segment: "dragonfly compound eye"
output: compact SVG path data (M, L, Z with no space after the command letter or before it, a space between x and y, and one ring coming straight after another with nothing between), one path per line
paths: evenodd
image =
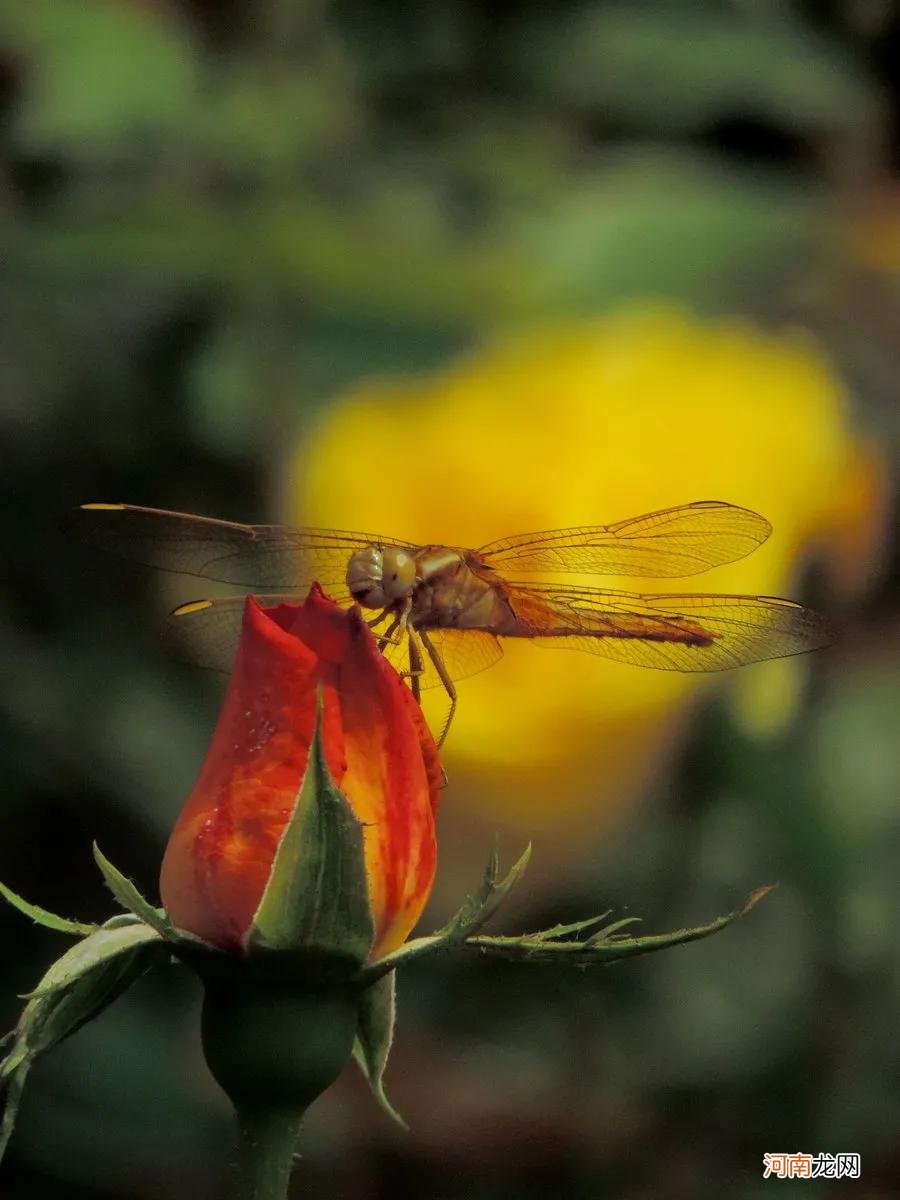
M416 565L414 557L406 551L395 547L386 547L382 552L382 588L389 603L407 597L416 580Z
M390 602L386 597L383 585L383 555L381 550L373 545L361 550L355 551L348 562L346 577L347 588L358 603L371 608L385 608Z

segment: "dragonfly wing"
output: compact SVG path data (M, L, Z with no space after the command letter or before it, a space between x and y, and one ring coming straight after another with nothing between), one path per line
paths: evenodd
M503 657L503 648L496 636L488 631L456 629L428 630L428 637L452 679L457 680L472 676L496 664Z
M510 588L511 601L522 622L523 634L544 647L580 649L632 665L689 672L721 671L759 661L807 652L829 644L834 636L823 616L786 599L767 597L707 594L644 594L598 589L524 585Z
M163 641L168 649L178 658L190 664L228 673L232 670L247 596L231 596L189 602L178 607L166 618L162 630ZM305 593L256 594L255 598L264 607L271 607L282 603L301 604L305 598ZM347 591L342 595L328 594L346 607L353 602Z
M764 542L772 530L768 521L755 512L720 501L701 501L640 516L606 526L578 527L508 537L479 548L478 555L499 573L589 573L655 577L686 577L744 557Z
M495 635L482 630L438 629L426 631L428 639L451 679L456 680L473 675L494 665L503 656L503 648ZM447 733L452 716L454 704L426 648L421 645L421 672L418 676L418 686L421 693L420 703L428 724L440 746ZM384 649L385 656L399 672L410 672L409 637L403 637L398 645L388 644ZM412 681L407 675L407 682L412 687Z
M452 680L457 680L477 674L495 664L503 655L503 649L497 638L491 633L482 630L438 629L428 631L427 635ZM408 638L404 637L399 644L387 644L384 649L385 656L398 671L403 672L410 670ZM443 684L433 663L423 648L423 673L419 678L420 689L443 688Z
M83 505L72 520L76 529L89 543L144 565L255 589L289 587L301 590L318 580L326 590L344 586L348 561L353 552L373 544L405 546L409 544L379 535L332 530L269 525L247 525L163 510L120 504Z
M188 602L178 607L167 617L163 627L163 640L171 652L183 662L230 673L240 632L246 596L232 596ZM428 632L430 639L453 679L460 679L477 673L493 665L503 656L502 645L492 633L476 630L447 629ZM408 638L403 637L396 643L386 643L383 654L399 673L410 670ZM255 598L265 608L284 603L299 604L304 598L303 593L256 594ZM420 688L444 687L431 659L423 652L423 674L420 678ZM329 591L330 597L346 607L355 602L345 588L343 592Z

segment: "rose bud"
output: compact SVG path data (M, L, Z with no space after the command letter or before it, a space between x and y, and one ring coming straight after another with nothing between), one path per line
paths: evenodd
M257 949L317 951L373 959L391 951L404 941L422 912L433 881L436 858L434 815L442 779L436 746L413 696L381 653L358 609L343 610L314 585L304 604L264 607L248 596L236 659L218 723L198 780L172 832L161 870L161 896L172 924L223 950L251 954Z

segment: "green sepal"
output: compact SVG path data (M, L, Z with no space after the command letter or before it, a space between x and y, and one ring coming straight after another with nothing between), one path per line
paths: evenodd
M118 958L134 949L159 942L159 933L138 920L132 919L123 924L118 923L102 927L75 944L51 966L33 991L20 995L21 999L29 1000L44 997L71 986L86 973L100 968L107 962Z
M409 941L384 958L364 968L360 975L361 982L367 986L407 962L433 952L463 944L488 922L525 871L531 856L530 843L521 856L503 879L499 879L499 857L496 849L491 853L481 885L473 895L469 896L455 915L436 933Z
M0 1065L0 1085L8 1089L0 1133L0 1158L4 1152L13 1128L27 1074L36 1058L59 1043L106 1008L168 950L157 932L142 923L132 921L95 931L78 942L57 960L44 975L28 1001L13 1033L11 1047Z
M96 925L82 923L64 918L41 907L30 903L0 881L0 893L7 901L11 905L30 919L35 923L55 931L78 936L86 936L98 929Z
M595 918L588 921L517 936L476 935L466 939L466 946L516 962L567 964L584 966L608 964L619 959L650 953L712 936L749 911L773 889L770 885L757 888L739 908L704 925L646 937L633 937L620 932L627 925L635 922L638 918L628 918L610 923L585 938L569 936L604 918Z
M530 842L523 853L504 878L500 879L499 853L495 847L490 856L481 885L476 893L468 897L457 913L434 936L458 943L476 933L491 919L524 872L530 860L532 849Z
M333 781L326 760L323 741L323 706L320 692L317 707L316 727L305 774L290 818L284 830L273 863L272 870L248 934L247 951L301 951L344 958L358 965L364 963L374 939L375 928L368 895L362 828L349 803Z
M117 902L164 938L169 939L173 938L173 929L163 910L155 908L141 894L132 881L119 871L101 852L98 845L94 843L92 848L95 861L100 869L106 883Z
M389 972L363 991L360 997L359 1020L353 1048L353 1056L369 1085L377 1103L387 1116L407 1131L409 1127L387 1098L383 1084L383 1076L392 1042L395 1019L395 972Z

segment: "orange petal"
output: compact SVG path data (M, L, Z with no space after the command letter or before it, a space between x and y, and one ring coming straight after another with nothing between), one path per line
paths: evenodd
M375 641L357 609L350 612L350 636L346 655L340 667L338 688L348 769L341 786L363 826L370 899L376 924L373 957L388 952L404 940L420 916L435 877L436 849L433 810L436 793L434 771L436 751L426 760L422 746L434 745L420 716L414 718L410 694L395 671L378 652Z
M317 656L249 597L236 662L213 738L197 782L174 829L162 865L160 894L174 924L218 945L237 947L253 916L266 883L277 846L306 767L315 720L317 673ZM330 705L326 694L326 726L334 728L337 711L332 682Z

